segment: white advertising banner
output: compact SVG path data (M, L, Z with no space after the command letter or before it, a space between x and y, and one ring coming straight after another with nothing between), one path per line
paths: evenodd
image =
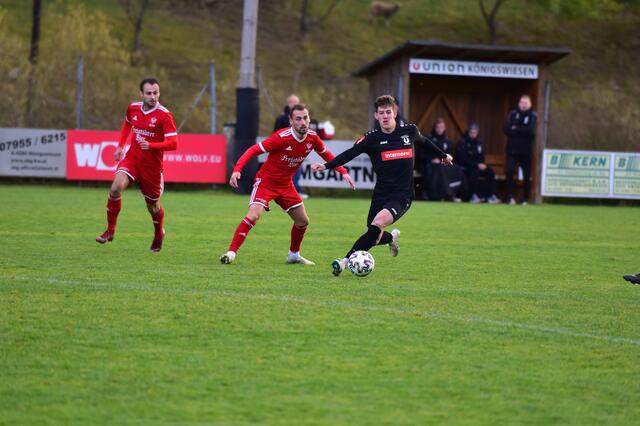
M67 130L51 129L5 128L0 128L0 176L29 177L64 178L66 173Z
M429 59L411 58L409 66L409 72L415 74L449 75L477 77L503 78L520 79L538 79L538 66L534 64L501 63L489 62L461 61L434 59Z
M301 186L306 187L338 188L345 189L349 188L342 178L342 175L334 170L329 170L321 172L312 172L311 165L319 162L323 163L325 162L317 153L313 152L305 159L301 167L302 174L299 182ZM368 155L362 154L349 162L345 167L348 170L356 185L356 189L373 189L375 185L375 177L372 164ZM346 141L333 140L324 142L327 147L335 156L352 147L355 141ZM260 163L266 161L267 154L263 154L259 158ZM265 137L257 138L257 143L265 139Z
M629 199L640 199L640 153L626 153L591 151L544 150L542 174L542 196L598 198Z

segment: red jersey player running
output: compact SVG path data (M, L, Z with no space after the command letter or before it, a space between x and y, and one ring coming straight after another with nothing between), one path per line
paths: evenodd
M290 108L290 128L282 129L274 133L270 137L248 149L239 159L233 170L230 180L231 187L237 188L243 167L254 157L263 153L269 153L268 158L256 176L247 214L237 227L228 251L220 257L221 263L226 264L234 262L238 250L264 211L269 209L269 201L275 201L293 220L290 249L286 262L309 265L315 264L300 255L300 248L309 220L301 198L293 186L292 178L310 152L314 149L325 161L335 158L314 131L309 129L310 118L306 106L298 104ZM343 179L355 190L355 184L344 167L335 168L343 175Z
M109 194L107 205L107 230L95 238L100 245L113 240L118 216L121 209L121 193L133 180L138 183L154 225L154 237L150 250L157 253L161 250L164 237L164 210L159 201L164 188L163 177L163 151L177 150L177 132L172 113L159 103L160 90L158 80L146 77L140 84L141 102L135 102L129 105L122 127L118 146L115 152L115 160L119 162ZM134 135L129 150L125 153L124 149L132 130Z

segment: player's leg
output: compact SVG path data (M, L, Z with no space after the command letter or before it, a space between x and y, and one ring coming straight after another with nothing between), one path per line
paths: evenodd
M247 214L240 222L236 228L230 245L227 252L221 255L219 259L221 263L226 264L234 263L237 252L244 242L252 228L253 228L265 210L265 206L258 203L252 203L249 207Z
M165 214L164 209L160 203L159 199L155 200L151 200L145 196L145 200L147 208L151 216L154 229L154 237L150 249L153 252L157 252L161 251L164 237L165 233L164 228L164 218Z
M292 263L310 265L314 265L315 263L305 258L300 255L300 247L309 223L309 219L303 204L290 208L287 212L294 222L291 229L291 237L290 250L287 259L287 263Z
M395 229L390 232L385 231L384 229L399 219L409 208L411 204L410 200L400 199L392 200L372 200L367 222L368 224L367 231L358 238L352 247L343 259L337 259L332 262L333 274L337 276L343 271L346 266L348 257L357 250L369 251L374 245L389 245L391 255L396 257L399 249L398 240L401 231Z
M114 237L118 216L121 209L121 197L122 193L128 186L130 182L129 176L123 172L116 172L114 179L110 188L106 209L107 213L107 230L100 235L96 237L96 241L101 244L112 241Z
M157 170L141 170L138 179L140 190L145 200L147 208L151 216L152 222L154 229L154 237L150 249L153 253L161 251L165 234L164 225L165 212L159 200L164 190L164 185L163 176L161 172Z

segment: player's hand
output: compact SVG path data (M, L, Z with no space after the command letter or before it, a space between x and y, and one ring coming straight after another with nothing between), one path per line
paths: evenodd
M138 142L141 149L144 150L149 150L150 146L150 143L148 141L144 140Z
M453 165L453 157L447 153L446 158L442 159L442 163L446 165Z
M123 158L124 157L123 150L121 147L118 147L115 152L114 155L114 160L117 162L121 161Z
M483 171L487 169L487 165L483 163L479 163L478 165L478 169L481 171Z
M316 163L311 166L311 169L316 172L320 172L326 170L326 168L324 164L318 163Z
M355 183L351 177L348 173L344 174L343 173L343 178L348 184L351 188L351 189L355 190L356 188L356 187Z
M230 178L229 185L235 189L239 188L238 187L238 181L241 177L241 173L239 172L233 172Z

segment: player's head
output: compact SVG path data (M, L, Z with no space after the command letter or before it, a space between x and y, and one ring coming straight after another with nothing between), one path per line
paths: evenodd
M310 120L309 113L307 107L303 104L296 104L291 108L290 113L290 123L296 132L300 135L305 135L308 131Z
M446 129L446 123L444 119L440 117L438 117L435 122L433 128L434 132L438 135L442 135L445 133Z
M518 108L522 111L526 111L532 108L532 103L531 99L529 95L523 94L522 96L521 94L518 104Z
M140 83L140 92L144 106L148 108L153 108L158 103L160 94L160 89L158 80L154 78L144 78Z
M470 138L475 140L478 136L479 132L479 125L474 122L475 123L471 123L469 127L468 134Z
M294 94L290 94L287 99L287 106L289 107L290 111L295 105L300 104L300 101L298 96Z
M379 122L381 129L385 132L391 132L395 130L396 124L395 119L397 115L398 105L396 99L390 95L382 95L377 98L374 103L374 117Z

